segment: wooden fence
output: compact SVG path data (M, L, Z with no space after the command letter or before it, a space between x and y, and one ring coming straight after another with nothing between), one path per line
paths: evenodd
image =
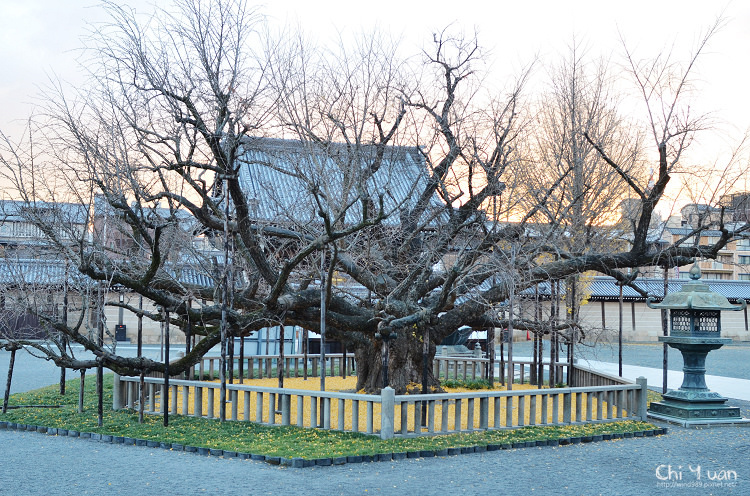
M488 358L482 358L459 356L435 356L433 363L433 374L437 377L444 379L471 380L488 379L489 362ZM532 369L535 365L531 360L513 360L512 365L514 380L518 380L522 384L531 381ZM557 362L555 372L557 378L562 378L570 365L566 362ZM542 362L541 367L542 378L546 378L548 384L552 366L547 362ZM508 368L508 361L495 360L495 365L507 372ZM498 380L497 373L494 380Z
M301 427L331 429L377 435L384 439L499 429L511 429L531 425L561 425L646 419L646 378L639 378L636 384L616 384L581 387L506 391L480 391L465 393L414 395L395 395L393 389L386 388L378 395L288 389L251 386L243 384L227 384L227 419L249 421L270 425L295 425ZM214 382L170 380L169 392L165 390L163 378L145 378L147 391L144 410L151 414L163 413L165 408L172 414L217 418L220 385ZM137 377L121 377L115 374L113 409L136 408L139 384Z
M435 376L444 379L475 380L488 378L489 361L487 358L479 358L467 356L445 356L437 355L433 362L433 372ZM234 372L239 380L259 378L277 378L278 355L256 355L240 358L234 357ZM356 363L352 354L327 354L326 359L326 375L331 376L337 375L346 376L356 375ZM215 356L202 357L191 370L187 377L212 380L218 379L220 358ZM299 354L284 356L284 377L301 377L303 373L305 357ZM522 384L529 382L534 364L529 360L513 360L514 377ZM318 377L322 369L320 355L308 355L308 377ZM556 367L556 377L560 378L565 377L569 364L565 362L557 362ZM549 378L551 366L546 362L541 365L542 377ZM162 377L161 372L154 372L150 377ZM508 371L508 362L502 362L505 371ZM501 361L495 360L496 366L501 366ZM585 385L582 383L573 383L577 385Z
M276 378L278 373L278 366L280 361L278 355L254 355L241 358L235 356L233 371L237 379L241 383L246 379ZM336 375L347 376L356 375L356 363L353 354L326 354L326 376L332 376ZM192 378L214 380L219 378L220 356L203 356L189 371L187 377ZM305 356L301 354L284 356L283 364L284 377L301 377L304 373ZM322 369L320 355L307 355L308 377L318 377ZM163 377L163 372L152 372L149 376L158 378ZM172 376L176 379L183 376L183 374Z
M577 364L573 367L572 378L572 384L579 387L592 386L614 385L621 384L630 384L630 381L621 377L605 374Z

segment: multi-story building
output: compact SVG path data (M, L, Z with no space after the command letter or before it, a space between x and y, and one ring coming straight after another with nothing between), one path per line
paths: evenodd
M723 195L720 200L720 204L731 213L731 220L735 222L750 222L750 192L742 192L731 194Z
M0 200L0 246L6 255L25 257L49 256L58 248L51 242L50 237L38 226L45 225L54 230L56 238L65 242L74 243L86 235L89 222L89 210L87 206L74 203L27 202L8 200Z
M747 222L748 193L729 195L721 199L725 205L722 219L722 209L698 204L691 204L684 206L679 215L668 220L664 229L664 239L670 243L681 242L685 245L697 244L703 246L711 246L719 241L722 232L716 229L722 220L727 228L735 228ZM700 260L699 264L705 280L729 280L750 281L750 232L729 242L719 253L716 259ZM687 278L689 267L675 268L671 277L683 279ZM698 234L694 234L700 227L707 228Z

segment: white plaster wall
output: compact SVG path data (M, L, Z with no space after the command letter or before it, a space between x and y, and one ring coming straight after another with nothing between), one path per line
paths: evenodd
M628 341L658 341L658 336L662 336L661 311L648 308L644 302L633 303L627 301L623 303L623 340ZM735 341L750 341L750 332L746 331L745 311L726 311L721 313L722 337L731 338ZM590 302L580 308L580 316L582 324L587 327L602 328L602 319L601 302ZM605 302L605 326L611 334L616 335L619 325L619 303L615 302Z

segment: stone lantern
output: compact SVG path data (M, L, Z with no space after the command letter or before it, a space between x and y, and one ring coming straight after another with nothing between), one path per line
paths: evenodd
M691 281L683 285L681 291L666 295L661 303L653 303L652 297L646 302L649 307L655 309L669 309L671 325L670 336L659 336L659 340L680 351L683 358L683 383L678 390L669 390L663 397L663 401L650 403L649 416L686 425L714 423L730 423L742 421L739 408L726 405L727 398L709 390L705 381L705 363L707 355L710 351L718 349L733 340L721 337L721 323L720 312L724 310L739 311L746 307L746 303L743 299L740 305L732 305L724 296L710 290L708 285L700 282L701 273L697 263L690 270Z

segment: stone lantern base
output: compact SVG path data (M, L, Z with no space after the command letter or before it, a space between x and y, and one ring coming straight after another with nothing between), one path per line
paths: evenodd
M669 399L665 396L665 400L660 402L651 402L648 413L650 417L686 426L697 425L750 423L750 419L741 418L740 408L726 405L727 398L717 402L686 402Z
M659 337L659 340L680 351L683 358L683 385L677 390L669 390L663 397L663 401L651 403L648 412L650 417L686 426L750 423L750 419L741 418L740 408L726 405L728 399L708 389L705 382L705 360L709 351L719 348L731 340L726 338L670 337Z

